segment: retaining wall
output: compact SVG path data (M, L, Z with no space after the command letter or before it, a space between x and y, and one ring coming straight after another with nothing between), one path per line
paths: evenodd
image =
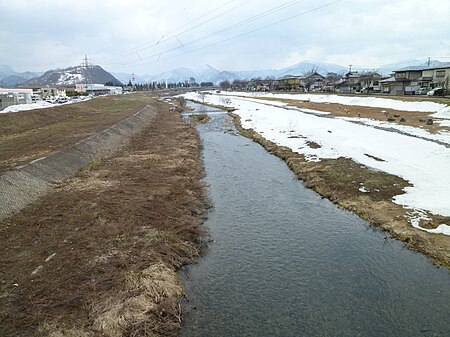
M149 123L156 113L156 109L148 105L146 107L115 125L83 140L70 147L48 156L34 161L26 165L4 173L0 175L0 221L18 212L50 191L54 183L66 179L91 162L99 158L111 155L132 134L140 130Z

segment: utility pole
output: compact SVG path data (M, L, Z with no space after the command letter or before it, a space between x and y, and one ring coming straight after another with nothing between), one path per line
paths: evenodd
M352 73L351 72L352 65L350 63L349 67L349 71L347 79L347 81L349 89L350 94L352 91L352 85L353 85L350 80L350 77Z
M428 67L430 67L430 62L431 64L430 60L431 62L430 57L428 57Z

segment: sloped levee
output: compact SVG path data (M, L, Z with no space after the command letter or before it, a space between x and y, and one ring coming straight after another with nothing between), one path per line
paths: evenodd
M66 179L94 160L108 155L115 151L130 135L140 130L151 121L155 114L155 108L148 105L146 107L115 125L85 139L68 148L41 159L35 160L26 165L4 173L0 177L0 221L18 212L25 207L50 191L54 183Z

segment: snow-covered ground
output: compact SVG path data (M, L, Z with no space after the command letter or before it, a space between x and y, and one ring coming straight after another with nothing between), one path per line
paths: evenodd
M26 104L21 104L13 105L9 106L2 110L0 110L0 113L5 113L23 111L30 110L47 108L56 106L61 105L71 104L73 103L80 102L80 100L70 100L70 101L63 103L51 103L44 101L39 101L34 103ZM88 97L87 97L82 100L86 101L92 98Z
M283 103L271 105L253 99L217 94L204 95L204 101L208 103L233 107L239 109L234 112L240 116L243 128L251 128L276 144L287 146L296 152L304 154L307 159L317 161L323 158L347 157L366 166L401 177L410 182L413 186L405 188L406 193L394 197L393 201L410 210L411 224L428 232L450 234L450 226L442 225L433 230L421 228L418 224L419 217L423 218L423 210L437 215L450 216L450 149L446 146L422 139L380 129L365 124L356 124L342 118L326 118L309 113L305 113L298 109L285 109ZM437 103L419 102L422 109L434 107L432 111L440 111L446 107L433 105ZM196 93L186 93L185 98L201 101L203 97ZM380 108L393 108L391 101L397 101L383 99L386 105L377 102ZM307 141L317 142L322 147L314 149L307 145ZM294 134L306 138L291 138ZM382 162L366 155L382 159Z
M446 118L450 119L450 107L444 104L426 101L404 101L384 98L372 97L343 96L332 94L279 94L255 92L228 92L222 94L226 95L265 98L263 97L309 101L317 103L335 103L345 105L352 105L393 109L403 111L428 112L440 112L434 116L440 118Z
M0 113L15 112L29 110L46 108L55 106L55 104L49 103L45 101L39 101L39 102L27 104L23 104L11 105L0 111Z
M341 119L364 124L370 126L386 128L399 131L408 135L414 136L435 141L436 141L450 145L450 131L441 131L437 133L431 133L427 130L420 128L392 123L385 121L381 121L370 119L365 118L339 117L337 117Z

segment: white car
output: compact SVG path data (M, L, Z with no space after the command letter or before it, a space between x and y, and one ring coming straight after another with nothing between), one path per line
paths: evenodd
M443 93L443 88L437 87L439 88L435 88L427 92L427 96L442 95Z

